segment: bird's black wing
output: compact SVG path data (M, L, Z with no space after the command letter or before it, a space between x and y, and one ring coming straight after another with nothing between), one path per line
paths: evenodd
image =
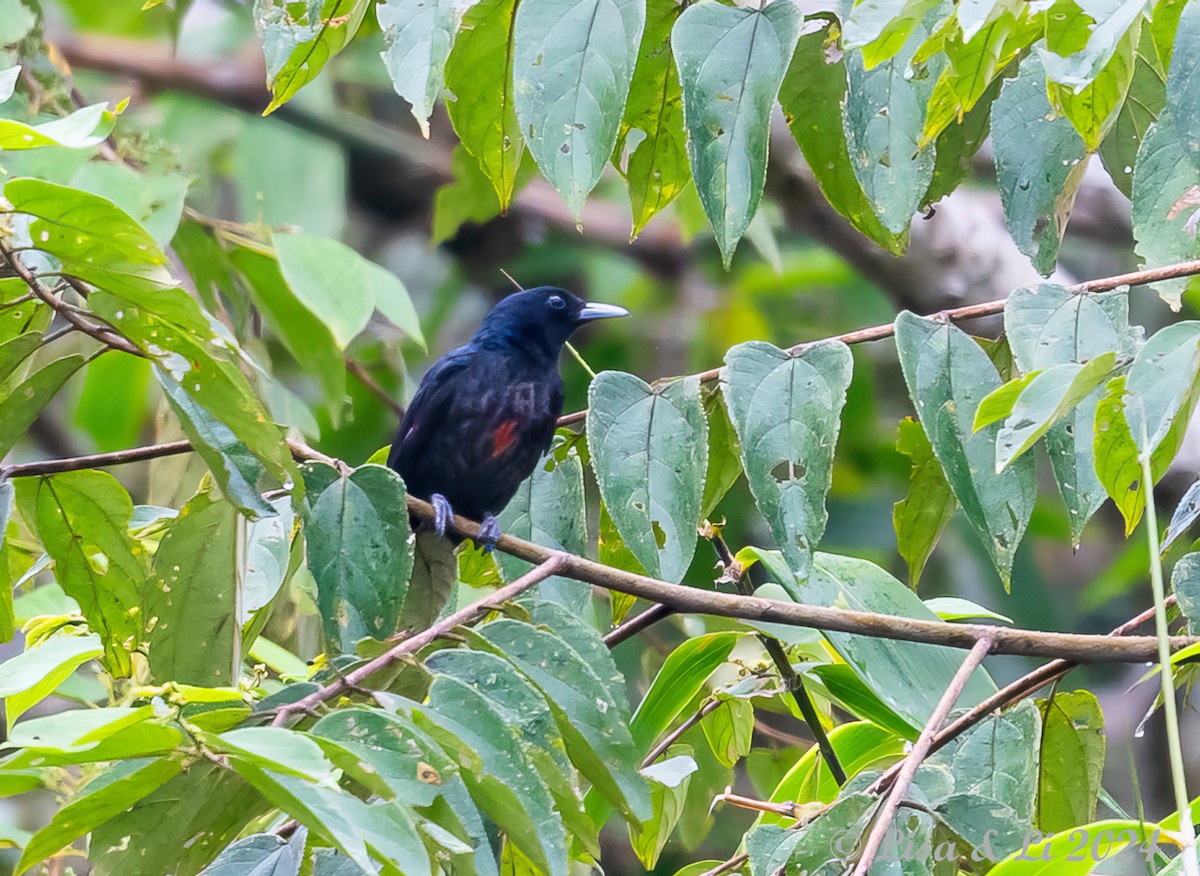
M435 435L445 419L450 406L447 402L455 393L454 377L468 368L475 356L475 351L467 345L448 352L425 374L403 418L389 454L388 465L403 476L410 468L411 463L420 456L431 437Z

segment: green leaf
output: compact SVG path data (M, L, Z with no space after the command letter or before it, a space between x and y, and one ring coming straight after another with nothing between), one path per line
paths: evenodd
M708 456L704 494L701 505L701 518L709 519L720 502L743 473L737 436L722 394L719 390L704 393L703 402L708 428Z
M902 368L922 426L955 494L995 564L1007 591L1010 585L1013 558L1031 516L1036 494L1034 464L1032 456L1019 460L1000 473L995 470L997 424L973 434L971 427L978 402L1001 384L998 374L987 356L964 332L954 326L904 312L896 320L896 339Z
M342 767L357 777L369 772L376 777L369 786L383 794L376 786L381 783L388 792L411 806L428 807L445 791L444 785L458 775L458 766L434 740L401 715L392 714L376 709L353 708L334 711L319 721L310 731L315 738L331 740L358 760L358 765L338 762Z
M1100 76L1113 57L1120 54L1125 35L1132 30L1136 39L1136 31L1148 0L1121 0L1114 5L1106 4L1104 8L1079 7L1080 14L1067 23L1065 32L1052 33L1055 44L1052 48L1037 48L1050 80L1080 90ZM1080 50L1063 52L1064 45L1076 40L1076 33L1083 39L1084 44Z
M1176 540L1185 533L1200 515L1200 481L1195 481L1187 490L1177 505L1163 536L1160 551L1164 555Z
M652 388L634 375L618 372L603 372L590 384L587 426L588 444L601 495L621 537L650 575L674 582L681 581L694 556L707 461L707 427L699 394L699 381L693 376Z
M918 728L923 727L962 661L961 652L944 646L876 639L842 633L824 632L825 639L889 708ZM833 606L897 616L936 620L937 616L909 589L877 565L861 559L818 553L807 582L793 582L794 600L803 604ZM957 704L964 708L984 700L996 690L986 671L972 674ZM771 579L781 584L791 573L777 553L747 548L763 563Z
M1174 55L1167 74L1165 107L1158 119L1148 130L1137 153L1132 190L1132 220L1137 252L1149 266L1195 258L1200 251L1197 241L1196 221L1200 207L1200 157L1194 149L1198 134L1197 117L1200 112L1196 91L1194 59L1186 52ZM1200 38L1200 10L1188 4L1183 9L1175 39L1181 45L1194 45ZM1180 298L1189 280L1183 278L1154 283L1158 294L1175 310L1180 309Z
M1042 716L1037 803L1037 826L1043 833L1051 833L1091 822L1095 817L1105 758L1104 716L1096 697L1087 690L1054 693L1049 699L1037 702Z
M0 343L6 343L26 333L39 333L44 334L50 325L53 314L49 307L38 300L18 301L31 293L28 286L17 277L0 278L0 310Z
M4 748L18 749L18 753L5 762L6 769L20 769L35 765L48 766L100 762L167 754L183 743L183 735L175 726L162 723L155 718L153 705L139 707L106 707L64 712L44 717L28 718L12 726Z
M544 176L564 197L577 223L581 222L584 201L599 179L614 149L636 62L645 20L645 4L634 0L523 0L516 11L512 38L514 103L528 147Z
M1165 442L1177 422L1189 420L1196 402L1197 380L1200 375L1200 321L1184 321L1167 326L1150 337L1137 353L1128 373L1124 406L1130 432L1141 454L1149 454Z
M299 876L304 861L308 832L306 828L300 827L286 840L274 834L256 834L239 840L228 847L203 871L205 876Z
M1195 635L1200 626L1200 553L1190 552L1179 559L1172 570L1171 587L1177 599L1180 611L1187 620L1189 633Z
M625 680L615 663L610 649L593 626L580 618L579 614L559 604L548 601L539 601L526 605L532 622L549 629L569 644L574 651L579 654L608 690L609 699L615 704L623 720L627 713Z
M552 711L543 695L519 668L505 659L507 655L476 650L447 650L436 653L426 661L426 668L436 677L450 677L466 685L485 698L505 720L509 734L532 764L549 792L566 829L590 854L599 855L597 828L583 811L573 769L567 757L567 745L560 731L568 724Z
M462 769L461 775L477 805L500 827L508 832L510 840L544 872L553 876L565 876L567 869L566 835L560 817L553 807L552 798L507 725L504 716L484 697L470 686L449 676L439 676L430 688L428 700L433 713L421 711L414 714L417 723L444 747L457 753Z
M56 579L68 596L76 600L91 630L99 635L104 647L106 668L117 677L127 676L132 670L130 652L136 647L140 632L139 589L146 575L146 563L140 547L131 538L128 531L133 509L129 495L110 474L93 470L64 473L38 479L33 489L38 534L46 551L55 562Z
M206 490L194 495L175 518L169 522L154 557L152 573L146 583L143 610L150 674L155 681L214 687L236 684L241 663L241 635L237 613L242 575L238 527L246 525L233 506Z
M757 211L765 181L771 111L799 35L802 14L790 3L778 3L759 9L726 6L718 3L695 3L680 16L672 31L671 44L682 87L688 156L695 184L728 270L735 248Z
M266 487L266 473L260 456L254 453L224 421L217 419L181 384L161 368L155 367L154 374L181 426L196 451L206 463L226 498L235 504L241 512L255 516L264 516L273 513L261 494ZM208 360L214 366L211 372L216 378L210 385L217 389L225 376L214 360ZM216 403L216 392L206 397ZM236 397L226 399L236 404ZM204 384L191 384L200 387L204 389Z
M613 700L609 689L578 652L554 634L516 621L500 620L482 627L478 632L500 652L537 687L546 698L573 762L594 787L619 809L631 822L642 821L649 817L650 802L646 785L638 773L641 755L627 728L628 713L623 702Z
M128 809L93 829L89 854L96 876L122 876L142 869L156 873L171 873L177 876L196 876L247 823L268 808L267 802L236 773L205 761L198 761Z
M479 168L495 190L501 212L506 212L510 204L524 150L524 143L514 105L513 84L513 55L508 49L512 40L517 0L481 0L466 12L445 66L448 115L462 146L477 160Z
M882 224L864 193L853 168L843 121L845 99L847 94L847 77L844 58L836 48L836 26L801 35L779 92L779 100L789 128L828 203L863 234L888 251L898 255L907 247L907 233L895 236ZM820 22L820 16L809 19L810 23Z
M54 813L50 823L36 833L25 847L15 873L24 873L79 837L118 815L181 772L182 764L169 758L150 761L131 761L116 765L84 787L83 792Z
M843 45L845 49L862 49L855 53L862 58L868 70L892 58L902 50L909 37L930 11L938 5L938 0L884 0L884 2L859 2L854 5L846 21Z
M1010 624L1013 623L1012 619L966 599L958 597L937 597L924 600L925 604L943 620L953 621L973 619L988 619Z
M5 391L4 385L0 385L0 459L19 441L24 436L42 411L70 378L87 360L82 355L71 355L53 361L23 381Z
M29 236L38 248L60 260L63 271L96 286L145 304L156 293L178 286L167 267L167 259L152 236L136 221L112 202L96 195L43 180L24 178L8 181L3 193L15 211L36 217L29 227Z
M1055 116L1046 93L1045 73L1038 55L1030 55L1021 64L1018 76L1005 82L993 109L993 135L997 173L1007 225L1019 249L1030 258L1038 272L1046 276L1053 270L1064 230L1089 158L1087 145L1067 118Z
M454 239L465 224L482 225L501 213L501 206L494 192L492 183L466 149L460 142L454 149L451 158L452 181L440 186L435 192L431 242L436 245Z
M87 366L74 415L74 424L85 432L95 441L98 451L109 452L136 445L150 413L149 387L152 379L152 369L149 361L140 357L125 355L104 355L92 359Z
M1068 81L1062 83L1051 71L1047 85L1052 104L1065 115L1082 138L1089 152L1096 152L1116 121L1130 87L1135 69L1135 50L1141 30L1140 22L1135 20L1133 25L1121 36L1114 52L1090 82L1079 84L1067 77ZM1054 69L1051 63L1057 56L1045 51L1042 56L1050 71ZM1146 0L1133 0L1128 6L1143 6ZM1115 15L1097 29L1097 31L1119 16Z
M329 645L343 652L352 652L356 641L368 636L382 641L395 634L413 566L413 546L404 486L399 476L385 466L365 465L344 476L324 463L307 463L302 470L307 490L302 507L309 568L317 584L317 601Z
M866 769L902 757L904 749L904 740L888 731L869 722L859 721L839 725L830 731L829 740L848 776L852 777ZM837 796L839 788L829 771L817 746L813 745L779 781L769 798L770 802L818 803L831 804ZM790 825L794 820L769 812L762 812L757 823L784 826Z
M862 846L862 838L880 801L878 797L863 793L853 793L839 800L827 811L800 830L789 830L773 825L763 825L747 835L745 842L754 875L785 871L818 874L825 876L845 872L849 860Z
M893 523L899 551L909 570L909 585L915 589L927 561L941 534L956 512L958 504L921 425L911 418L905 418L898 424L896 449L910 460L909 488L907 496L893 506Z
M1025 373L1069 362L1083 362L1109 351L1132 354L1140 343L1140 329L1131 328L1128 317L1128 292L1079 294L1051 284L1015 289L1005 306L1005 331L1018 364ZM1096 410L1103 392L1098 388L1068 414L1064 422L1051 428L1045 439L1055 479L1069 513L1074 542L1078 545L1084 527L1106 496L1097 472L1093 450Z
M827 518L825 499L830 486L841 412L852 376L853 360L848 347L837 341L806 345L796 355L762 342L747 342L727 352L720 385L738 438L746 478L759 510L765 516L782 551L799 579L806 578L812 562L812 555L823 534Z
M302 234L276 234L273 240L282 274L296 298L330 329L340 349L345 349L366 326L375 307L374 284L391 273L362 258L358 253L339 241Z
M1029 844L1012 852L988 873L992 876L1085 876L1096 868L1096 860L1089 854L1079 854L1080 833L1077 828ZM1101 820L1088 823L1086 837L1113 837L1113 843L1107 848L1111 858L1133 844L1137 856L1144 856L1147 849L1151 850L1161 842L1157 835L1157 825L1143 821L1123 820Z
M574 447L564 448L560 445L538 464L532 475L521 484L516 494L497 518L503 532L549 548L579 555L586 554L587 526L582 463ZM591 590L588 585L558 576L552 576L538 585L538 591L543 599L558 603L586 618L591 613ZM497 560L505 580L512 581L531 569L532 565L509 555L498 553Z
M453 4L448 0L385 0L377 5L376 12L386 47L382 57L396 93L407 101L424 137L429 138L428 120L442 92L443 72L454 36L455 16Z
M685 188L692 177L687 160L681 85L674 57L669 47L670 33L683 8L677 0L647 0L646 24L613 157L613 164L624 174L631 204L633 219L631 238L635 240L647 223Z
M317 313L296 295L283 276L279 263L268 255L239 246L228 253L228 258L244 279L257 313L282 343L300 367L317 378L332 413L338 413L346 402L346 372L342 347L336 341L332 332Z
M1001 471L1014 459L1027 451L1054 426L1061 422L1098 388L1106 382L1116 366L1117 355L1114 351L1101 354L1086 364L1068 363L1053 366L1041 372L1030 372L1028 384L1021 390L997 435L996 461L997 471ZM986 397L979 410L983 410Z
M926 108L942 63L940 56L926 64L920 75L914 75L911 68L914 54L927 35L926 27L917 25L895 56L871 68L863 53L849 52L844 60L849 94L853 96L845 105L845 129L851 165L874 213L891 233L898 236L906 232L933 179L936 152L928 146L914 148L924 127Z
M280 727L263 726L241 728L204 737L204 742L215 751L222 752L262 769L316 781L331 781L336 777L333 765L329 762L320 745L306 734Z
M273 97L264 114L269 114L292 98L300 89L317 77L326 64L352 40L371 4L368 0L303 0L297 3L286 0L255 0L254 11L255 26L262 41L267 71L267 84Z
M813 665L807 670L810 680L815 679L831 701L858 718L874 723L900 738L911 740L916 739L920 731L913 719L900 714L881 698L859 674L858 669L841 662Z
M749 754L755 725L754 708L752 703L742 699L731 698L722 700L722 706L703 718L700 725L716 759L725 766L732 767Z
M117 117L125 106L125 102L120 103L116 111L109 111L107 102L81 108L64 117L34 125L9 118L0 119L0 151L14 151L54 146L80 150L89 149L98 145L110 135L115 127Z
M151 235L161 248L170 245L179 225L190 180L179 173L153 173L136 170L128 164L109 162L90 162L82 167L71 179L72 185L110 200L134 219Z
M1146 491L1138 447L1131 433L1126 419L1125 402L1127 377L1123 375L1110 381L1103 395L1097 403L1093 447L1097 477L1124 517L1126 538L1133 533L1144 509ZM1181 443L1188 418L1177 418L1175 425L1151 456L1152 472L1155 482L1165 474Z
M675 745L668 750L669 759L657 762L643 771L651 777L651 795L653 816L638 827L630 826L629 831L631 845L640 862L648 870L653 870L672 832L682 816L692 773L699 768L691 756L692 748L687 745Z
M23 713L47 697L79 667L88 661L101 656L104 648L98 635L58 635L0 664L0 696L5 697L5 716L10 727Z
M1156 120L1166 101L1166 63L1161 56L1151 26L1142 26L1134 55L1132 77L1123 102L1109 132L1100 147L1100 155L1114 183L1126 197L1132 198L1133 171L1138 150L1151 124Z

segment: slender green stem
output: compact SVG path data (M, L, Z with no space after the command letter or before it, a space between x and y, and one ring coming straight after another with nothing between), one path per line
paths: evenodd
M583 368L588 375L590 379L595 379L596 374L573 345L568 342L564 345L569 352Z
M1200 862L1197 858L1195 834L1186 782L1171 661L1171 646L1165 602L1165 590L1160 551L1158 524L1153 493L1154 478L1151 470L1150 453L1142 454L1143 480L1146 498L1145 510L1150 559L1150 574L1154 597L1156 630L1161 671L1160 676L1170 764L1177 809L1180 815L1180 830L1184 847L1182 853L1185 876L1200 876Z

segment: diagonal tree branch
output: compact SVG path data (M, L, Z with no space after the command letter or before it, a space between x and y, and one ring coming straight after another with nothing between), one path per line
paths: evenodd
M280 707L275 713L272 726L283 726L295 715L312 713L317 707L344 692L357 689L372 675L412 654L450 632L457 626L474 621L558 572L564 564L565 555L560 554L550 558L511 583L442 619L430 627L407 638L372 660L300 700Z

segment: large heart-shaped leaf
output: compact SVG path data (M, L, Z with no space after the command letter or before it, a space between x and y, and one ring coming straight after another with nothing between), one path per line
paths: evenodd
M604 371L592 383L589 391L588 442L600 492L620 536L649 574L677 583L686 572L694 555L707 460L707 429L696 378L684 378L653 388L632 374Z
M1021 457L1002 472L996 472L996 440L999 424L973 432L974 412L983 398L1002 384L998 374L987 354L966 334L951 324L917 316L906 311L896 319L896 342L904 375L922 426L956 496L996 566L1006 589L1010 586L1013 559L1031 515L1037 492L1033 457Z
M302 468L306 489L302 510L309 569L317 585L317 600L329 646L352 652L355 642L365 637L384 639L396 634L413 564L413 543L403 482L394 471L379 465L365 465L344 476L325 463L310 463Z
M645 0L522 0L517 9L512 41L513 83L516 111L530 151L543 174L563 196L577 222L581 222L584 199L595 186L613 152L637 58L645 19Z
M697 190L727 267L758 208L765 181L771 112L799 35L802 15L791 2L777 2L760 9L708 2L691 5L679 18L672 32L671 43L682 87L688 155Z
M1071 362L1085 362L1108 351L1131 354L1140 342L1140 330L1129 325L1127 292L1081 294L1050 283L1018 289L1011 294L1005 308L1005 331L1019 368L1028 372ZM1078 544L1083 528L1105 498L1105 491L1095 471L1092 437L1096 408L1103 392L1097 391L1089 395L1062 423L1050 429L1045 438L1058 488L1068 509L1074 540Z
M726 355L721 377L722 390L737 435L748 484L782 551L799 578L807 577L814 550L823 535L827 518L825 498L830 486L841 412L852 376L853 360L848 347L835 341L805 346L795 354L761 342L748 342L734 347Z
M448 0L385 0L377 5L376 12L386 45L382 56L396 92L410 104L412 113L425 137L429 137L428 119L441 95L444 69L454 35L455 16L453 3Z

